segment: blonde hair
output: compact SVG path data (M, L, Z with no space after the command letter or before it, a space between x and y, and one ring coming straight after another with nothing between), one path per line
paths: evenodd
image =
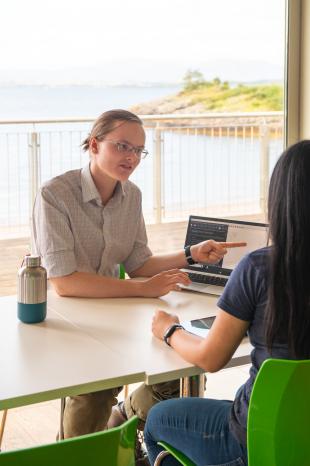
M89 150L89 146L91 138L95 138L100 141L104 139L105 136L115 129L115 123L118 122L122 123L127 122L134 122L140 124L142 127L143 123L142 120L136 115L128 111L120 109L116 109L105 112L98 117L95 121L91 130L87 138L83 141L81 145L84 151Z

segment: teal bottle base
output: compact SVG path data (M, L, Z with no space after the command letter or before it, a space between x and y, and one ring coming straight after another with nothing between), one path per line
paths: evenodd
M18 301L18 306L17 313L19 320L20 320L25 323L38 323L43 321L46 317L47 310L46 309L46 302L34 304L29 304L19 303Z

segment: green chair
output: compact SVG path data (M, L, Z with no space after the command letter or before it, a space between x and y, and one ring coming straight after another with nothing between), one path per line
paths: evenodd
M3 466L135 466L134 454L136 434L138 418L135 416L122 425L112 429L92 434L64 440L51 444L19 450L4 452L0 453L0 465Z
M268 359L262 365L255 381L251 396L249 408L247 431L248 466L310 466L310 360L300 361ZM159 466L162 460L167 454L171 454L184 466L196 466L193 462L182 453L164 442L157 442L166 449L158 456L155 465Z
M264 362L255 381L251 397L248 418L248 460L249 466L310 466L310 360L300 361L269 359Z

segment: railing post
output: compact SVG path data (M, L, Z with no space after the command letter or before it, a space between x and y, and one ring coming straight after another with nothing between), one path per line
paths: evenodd
M154 173L153 182L153 202L155 214L155 223L162 223L162 155L161 150L163 141L161 135L161 130L159 126L160 122L157 122L156 127L154 131L154 140L153 138L154 146L153 173Z
M266 122L260 126L260 206L261 210L266 216L267 210L267 196L269 181L269 128Z
M32 132L29 136L28 152L29 168L29 192L30 196L29 199L29 203L30 221L32 218L32 212L36 194L39 188L40 184L40 179L39 150L40 152L39 136L37 132Z

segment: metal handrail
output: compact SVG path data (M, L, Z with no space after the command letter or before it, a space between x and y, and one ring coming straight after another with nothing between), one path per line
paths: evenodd
M245 113L239 112L232 112L230 113L220 112L193 114L185 114L143 115L139 115L140 118L145 121L162 120L207 119L215 119L219 118L223 119L230 118L242 118L277 117L285 115L283 111L274 111L272 112L249 112ZM66 117L68 118L38 119L10 120L0 120L0 125L40 124L46 124L69 123L83 123L92 122L97 118L93 117L75 118L77 117Z
M237 149L238 140L249 143L249 152L253 154L253 143L256 142L256 164L255 180L258 180L254 202L250 197L249 202L262 212L266 210L266 196L270 172L275 159L270 157L270 151L275 152L274 143L282 138L282 132L284 112L268 112L183 114L141 115L147 133L148 143L153 156L147 164L148 184L144 175L132 180L144 187L144 197L148 203L148 221L160 223L169 219L181 219L194 206L195 212L204 215L204 206L200 205L200 197L194 202L195 193L188 203L183 194L186 190L195 191L196 185L195 176L201 179L200 173L208 173L207 164L214 170L215 176L204 183L205 188L200 193L210 211L213 207L218 211L219 203L229 212L230 199L225 195L213 199L206 186L219 186L217 175L221 170L214 157L216 153L210 145L207 153L202 137L209 138L209 143L223 140L223 147L230 152L226 144L231 144L232 153L244 153L244 144ZM72 165L65 164L63 171L77 167L69 157L75 156L81 163L82 151L80 143L89 130L88 126L95 118L90 117L68 118L9 120L0 120L0 144L1 156L6 155L7 164L3 172L7 171L7 193L1 192L0 201L7 199L9 213L12 203L17 206L15 215L22 219L21 211L31 215L33 203L38 189L42 182L42 172L45 177L49 171L51 177L57 175L62 169L63 152L70 154L65 160ZM236 183L235 170L229 169L234 177L232 183L227 179L227 193L230 193L230 183L233 187L234 205L238 207L238 202L245 202L242 197L249 184L254 185L250 173L242 172L245 188L240 190ZM23 174L16 177L13 165L23 163ZM178 177L171 177L174 164L177 168ZM173 195L167 188L167 179L174 188ZM210 158L200 158L202 151ZM51 171L58 162L59 170ZM12 188L15 184L17 178L17 192ZM227 160L225 165L229 167L231 162ZM25 207L25 200L29 202L29 207ZM25 181L29 187L25 192ZM184 152L191 155L184 158ZM219 155L223 151L219 145ZM171 159L172 154L179 159ZM186 176L190 170L191 176Z

